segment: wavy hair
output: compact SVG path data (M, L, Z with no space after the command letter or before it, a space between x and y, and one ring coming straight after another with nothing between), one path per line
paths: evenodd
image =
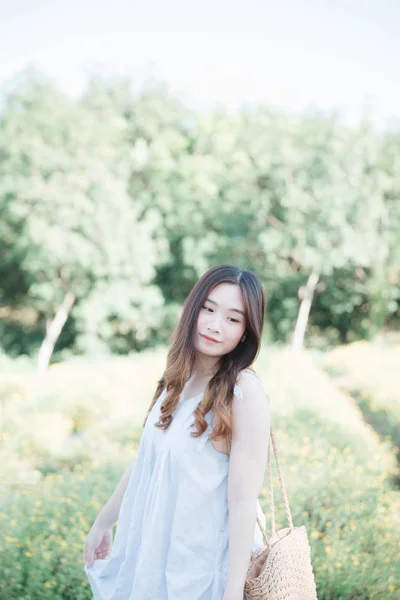
M265 293L259 278L251 271L241 269L234 265L221 264L210 268L197 282L192 289L186 301L178 324L172 334L164 373L159 381L145 418L144 425L152 408L164 389L167 388L167 393L161 405L160 417L155 426L166 431L172 420L174 412L179 402L180 395L186 382L191 375L196 355L194 339L199 312L209 294L216 285L223 283L230 283L238 285L241 291L245 310L245 341L239 343L231 352L220 357L217 371L207 384L202 398L194 412L196 431L190 434L194 437L199 437L207 428L206 414L212 409L215 419L215 426L210 436L211 440L226 439L230 448L232 432L231 421L231 408L235 383L240 372L250 366L259 354L265 313Z

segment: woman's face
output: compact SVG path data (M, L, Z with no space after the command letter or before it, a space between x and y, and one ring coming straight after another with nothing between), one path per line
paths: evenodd
M196 350L204 354L211 356L221 356L227 354L233 350L240 341L245 331L246 325L244 304L241 291L238 285L229 283L221 283L212 289L200 310L197 323L195 346ZM216 340L211 342L207 337Z

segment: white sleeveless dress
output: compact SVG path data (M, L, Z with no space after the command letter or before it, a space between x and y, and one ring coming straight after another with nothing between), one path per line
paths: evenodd
M214 449L209 438L212 427L212 410L206 415L208 429L198 438L191 437L190 432L195 430L193 412L203 394L179 402L170 425L165 432L154 426L159 418L161 404L166 394L165 388L148 416L141 439L135 464L122 501L111 556L107 559L96 559L90 567L84 566L95 600L222 600L228 573L229 527L227 491L229 456ZM256 523L253 550L263 547L261 532ZM233 391L237 398L243 400L241 389L236 385ZM257 511L265 527L265 518L257 500ZM250 372L242 373L254 377Z

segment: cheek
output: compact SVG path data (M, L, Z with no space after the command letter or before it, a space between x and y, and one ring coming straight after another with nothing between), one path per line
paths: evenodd
M226 335L226 341L231 345L236 346L240 341L243 334L242 329L237 329L239 328L235 327L230 330L228 328L228 331Z
M205 319L204 318L204 313L202 310L199 314L197 321L197 331L200 331L203 327Z
M240 332L236 332L234 337L235 345L237 345L240 341L243 334Z

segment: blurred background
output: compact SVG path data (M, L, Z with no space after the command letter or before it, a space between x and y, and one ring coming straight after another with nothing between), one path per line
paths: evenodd
M269 396L295 523L308 526L319 599L400 598L400 569L397 533L400 526L400 86L400 7L397 1L284 1L206 2L191 6L179 0L146 2L38 1L19 0L1 8L0 41L0 524L0 600L91 599L81 556L88 529L138 448L145 413L164 368L169 338L193 284L213 264L232 263L255 272L265 285L267 304L263 349L255 365ZM261 501L269 519L266 486ZM281 527L286 526L283 505L279 504Z

